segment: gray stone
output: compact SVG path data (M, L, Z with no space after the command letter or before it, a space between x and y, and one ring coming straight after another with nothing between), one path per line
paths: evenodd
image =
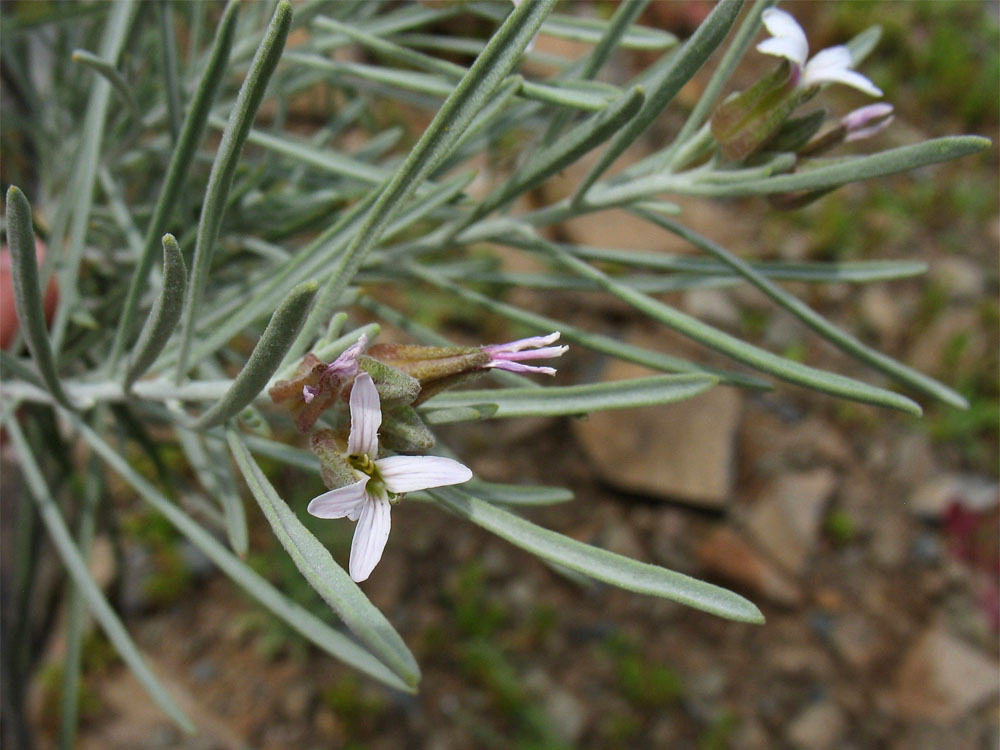
M754 538L772 557L791 572L798 574L802 572L812 552L819 533L826 504L836 487L836 476L832 470L825 468L781 476L770 484L755 505L748 518L747 527Z
M759 554L731 528L719 526L698 547L697 556L701 564L708 570L729 580L740 583L779 604L792 607L802 602L802 594L795 582L775 566Z
M837 746L845 727L845 719L841 710L833 703L826 699L808 706L795 718L789 727L787 734L789 742L793 747L803 750L825 750Z
M894 699L897 713L905 719L951 722L996 696L1000 683L998 679L998 665L983 653L972 648L937 625L932 625L912 644L896 676Z
M574 744L581 738L587 725L588 710L586 705L572 693L558 686L550 686L544 694L546 713L553 722L559 734L567 740Z
M694 398L673 404L622 411L598 412L574 423L574 432L600 477L609 484L624 490L654 497L681 501L701 506L720 507L728 500L732 489L736 432L741 412L742 397L735 388L715 388ZM608 369L607 380L620 380L647 376L653 374L649 369L616 360Z

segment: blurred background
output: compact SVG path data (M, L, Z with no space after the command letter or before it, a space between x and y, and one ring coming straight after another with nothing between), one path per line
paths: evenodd
M745 258L792 260L914 259L929 264L926 276L868 285L789 286L808 303L869 344L959 389L972 404L965 412L930 403L922 420L781 386L766 395L722 387L682 404L574 419L533 419L455 427L441 436L484 479L562 484L577 494L572 502L528 512L532 520L590 543L726 585L757 602L768 619L762 627L729 623L678 605L568 578L501 540L416 501L394 510L393 533L382 562L363 587L410 644L424 672L419 696L393 693L320 654L217 574L206 559L122 487L107 500L124 538L124 560L116 560L107 538L96 540L93 569L118 602L140 647L202 733L182 736L154 706L96 628L85 645L79 748L431 748L816 748L981 749L998 747L1000 572L998 537L998 151L841 189L798 212L778 212L761 199L681 200L684 222ZM814 52L881 23L884 37L862 68L896 108L896 121L873 141L850 145L859 153L951 134L999 135L1000 23L996 2L855 2L784 3L806 29ZM821 342L752 288L664 294L670 302L715 325L786 356L867 380L874 376ZM597 293L491 289L521 306L683 355L691 346ZM29 718L41 748L55 744L65 614L46 593L58 588L58 562L52 555L32 606L38 634L37 671L29 692ZM566 223L558 236L591 245L689 253L682 242L627 216L599 214ZM320 617L330 617L250 502L251 564ZM711 2L653 0L642 21L686 37L711 8ZM417 302L417 321L459 340L484 327L472 308ZM560 362L559 382L634 377L646 371L572 350ZM20 150L4 77L3 185L31 174L31 156ZM297 510L323 488L319 479L274 463L263 467ZM648 152L677 131L707 78L703 71L648 134ZM344 563L354 526L315 520L300 516ZM532 197L542 206L567 194L586 170L579 164ZM751 50L729 88L749 85L774 62ZM427 115L389 102L383 118L419 133ZM4 455L4 538L9 500L21 490L16 468ZM620 52L608 73L626 79L649 60ZM822 95L839 113L859 105L857 92L834 88ZM560 11L608 16L614 2L566 2ZM536 49L572 54L574 43L540 36ZM3 3L4 20L24 18L35 3ZM161 451L166 469L185 465L178 448ZM511 337L497 322L495 341Z

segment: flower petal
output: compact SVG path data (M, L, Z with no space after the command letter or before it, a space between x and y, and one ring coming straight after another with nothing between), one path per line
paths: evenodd
M367 373L361 373L355 379L350 398L351 427L348 442L348 454L364 454L374 457L378 451L378 431L382 420L379 396L371 376Z
M791 14L779 9L766 9L762 17L764 25L773 38L759 44L757 50L763 53L785 57L800 66L804 64L808 56L808 42L804 31Z
M369 477L365 476L364 478L352 484L328 491L311 500L307 508L307 512L315 517L327 519L341 518L347 516L356 518L361 506L365 501L367 496L365 490Z
M485 365L486 368L493 368L518 373L528 373L553 375L557 372L555 368L544 366L535 366L522 364L518 362L503 360L494 360Z
M860 90L872 96L882 96L883 92L877 87L865 76L855 71L851 70L852 60L849 49L843 45L837 45L823 50L815 55L806 65L803 72L803 84L809 86L829 82L840 82Z
M353 538L349 564L350 575L355 582L361 582L367 579L381 558L390 530L390 501L385 497L377 497L369 493L362 507L359 520Z
M482 346L482 350L490 354L500 352L517 352L527 348L547 346L560 338L560 332L554 332L544 336L530 337L502 344Z
M470 469L457 461L447 458L435 456L392 456L376 461L376 467L388 490L395 493L401 493L461 483L470 480L473 475Z

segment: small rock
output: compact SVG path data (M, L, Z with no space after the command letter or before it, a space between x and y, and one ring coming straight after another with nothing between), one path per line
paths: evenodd
M836 486L836 476L832 470L825 468L780 476L765 490L763 498L757 501L748 519L747 528L764 549L786 568L796 574L802 573L811 554L820 530L825 506Z
M998 694L998 665L982 653L968 646L937 625L932 625L918 638L905 657L897 674L895 694L896 710L902 718L914 720L918 719L949 723Z
M608 550L633 559L644 560L646 555L643 545L629 523L622 521L613 524L604 530L601 536L601 546Z
M866 322L879 336L883 343L889 346L896 342L903 331L904 321L899 309L898 298L891 293L886 285L870 285L864 289L860 297L861 314Z
M672 404L625 411L598 412L574 423L574 432L601 478L615 487L649 496L682 501L701 506L720 507L728 500L732 487L736 432L741 412L742 396L733 388L715 388L694 398ZM620 380L651 375L650 369L617 360L608 369L608 380Z
M716 289L696 289L685 293L684 298L686 311L698 319L715 326L731 329L735 329L739 326L741 318L740 312L733 300L732 296L723 291Z
M283 694L281 701L284 715L289 720L297 723L306 720L313 697L313 688L308 684L301 683L291 685Z
M831 638L834 649L838 655L853 668L863 670L870 668L884 651L884 641L874 623L865 615L854 612L850 612L837 618L834 623Z
M788 729L788 740L793 747L805 750L825 750L836 746L845 728L845 719L841 710L834 703L824 700L807 706L793 721Z
M588 708L572 693L557 686L550 686L545 693L545 705L547 715L554 723L559 734L574 745L582 736L587 724Z
M711 572L747 586L777 603L787 606L795 606L802 602L802 594L795 582L776 567L761 556L730 528L720 526L705 539L697 550L697 556L702 565Z
M887 568L897 567L905 563L912 548L913 530L906 517L893 509L873 521L872 526L872 534L870 547L872 555L876 562Z
M944 257L935 261L929 270L929 278L945 289L951 300L978 300L984 295L985 269L970 261L960 257Z

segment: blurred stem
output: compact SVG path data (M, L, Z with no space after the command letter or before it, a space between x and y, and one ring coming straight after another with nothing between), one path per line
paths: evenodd
M167 98L168 119L173 143L178 141L181 128L182 114L182 100L179 79L176 36L171 5L167 0L160 0L156 7L161 36L161 40L163 56L161 61Z
M79 689L82 666L82 654L86 620L86 606L84 598L76 585L71 580L68 584L70 590L67 621L67 648L64 662L65 666L63 684L59 746L63 750L71 750L75 746L79 709ZM90 468L86 475L86 486L83 494L78 533L78 547L85 562L89 565L91 551L96 529L96 514L100 489L100 471L96 459L91 459Z

